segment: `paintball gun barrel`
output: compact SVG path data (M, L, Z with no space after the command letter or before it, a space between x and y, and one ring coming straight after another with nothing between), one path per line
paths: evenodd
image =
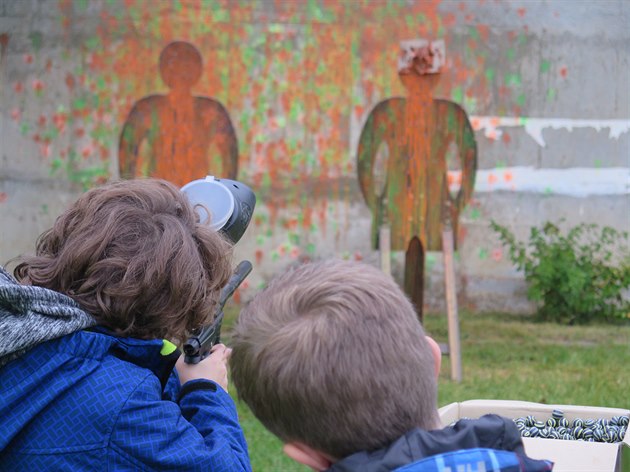
M189 364L197 364L206 357L214 345L220 342L220 335L221 327L224 316L223 309L227 301L241 284L252 270L252 265L250 261L245 260L240 262L226 285L221 291L215 316L213 323L201 329L194 332L184 345L185 362Z

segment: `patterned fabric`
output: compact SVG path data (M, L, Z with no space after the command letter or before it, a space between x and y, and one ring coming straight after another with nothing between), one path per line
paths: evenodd
M436 455L396 469L395 472L456 472L460 471L473 472L542 472L551 471L553 467L552 462L535 460L522 456L512 452L479 448Z
M94 319L87 313L80 309L77 303L69 297L42 287L21 285L6 271L0 266L0 367L19 356L34 346L44 341L57 338L95 325Z
M28 470L205 471L251 471L245 440L237 418L235 406L229 395L213 382L202 380L188 382L180 390L170 380L168 390L171 400L164 400L159 375L164 370L164 357L159 355L164 343L160 340L141 340L117 337L98 331L81 331L37 345L0 369L0 471Z

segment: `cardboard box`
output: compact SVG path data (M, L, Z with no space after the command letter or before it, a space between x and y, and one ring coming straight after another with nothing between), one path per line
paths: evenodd
M630 427L628 427L623 441L615 444L566 440L535 438L523 438L525 450L529 457L537 459L546 459L554 462L554 472L630 472ZM532 415L539 419L548 419L554 409L562 409L566 418L571 421L576 418L587 419L609 419L615 416L630 416L630 410L611 408L565 405L550 405L517 401L487 400L471 400L444 406L439 411L442 423L446 426L462 418L478 418L486 414L493 413L512 419Z

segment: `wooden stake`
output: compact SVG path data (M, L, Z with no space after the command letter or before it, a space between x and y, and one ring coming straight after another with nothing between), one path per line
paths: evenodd
M379 243L380 259L381 269L385 274L391 275L391 230L389 225L382 225L379 229Z
M445 282L445 290L447 311L449 351L451 370L451 379L457 382L462 380L460 340L457 301L456 292L454 262L454 237L449 217L447 217L443 227L442 236L442 242Z

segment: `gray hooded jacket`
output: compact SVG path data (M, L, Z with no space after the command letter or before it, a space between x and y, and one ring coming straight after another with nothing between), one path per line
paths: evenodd
M43 342L53 339L96 325L94 318L80 308L76 302L67 296L45 288L19 284L4 268L0 267L0 368L26 351Z

